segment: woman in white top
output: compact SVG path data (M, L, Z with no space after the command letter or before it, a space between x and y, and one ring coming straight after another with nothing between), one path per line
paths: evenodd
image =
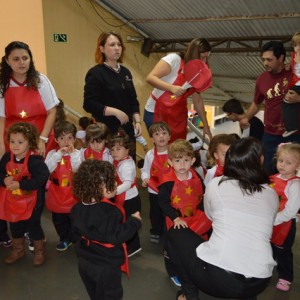
M200 38L195 38L189 44L185 53L171 53L162 58L148 75L146 79L148 83L152 85L154 89L149 97L145 106L144 117L144 121L148 130L154 121L165 121L172 129L171 141L180 138L186 139L187 129L187 97L191 95L194 106L204 125L203 132L211 138L211 133L207 122L203 100L200 93L198 92L190 86L188 90L182 89L180 82L180 78L182 77L184 64L193 59L199 59L206 63L207 63L211 48L209 43L206 39ZM169 93L174 96L172 107L168 107L164 105L165 97L171 98ZM159 110L157 107L157 102L159 105Z
M278 197L273 189L268 186L269 180L268 176L262 168L263 155L260 142L252 137L248 137L240 140L233 144L226 153L224 172L223 176L215 178L207 185L204 200L205 213L212 221L213 231L209 240L205 242L189 229L183 229L169 231L170 249L172 249L170 256L176 266L183 289L178 294L178 299L197 300L199 289L206 293L216 297L242 299L253 299L266 288L271 277L273 268L276 264L273 259L270 239L275 218L278 208Z

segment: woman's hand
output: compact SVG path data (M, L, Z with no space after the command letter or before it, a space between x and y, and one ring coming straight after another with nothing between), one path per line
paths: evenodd
M187 90L182 89L181 86L171 85L170 90L171 93L177 97L179 97L183 95L186 91Z
M212 137L212 134L210 130L209 126L204 126L203 129L203 134L205 139L205 135L207 135L211 141Z
M148 186L149 178L145 178L142 182L141 186L142 185L143 188L144 186L146 188Z
M122 111L118 109L116 109L115 116L119 121L120 121L121 125L128 123L129 119L128 115Z
M45 157L46 151L46 145L45 141L40 139L38 145L38 154L44 157Z
M141 123L139 122L137 123L135 123L135 136L137 137L141 135L142 134L142 130Z

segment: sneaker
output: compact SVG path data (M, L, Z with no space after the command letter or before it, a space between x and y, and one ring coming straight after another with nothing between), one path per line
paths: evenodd
M293 134L299 130L293 130L291 131L285 131L282 135L283 137L287 137Z
M170 277L170 278L175 285L179 287L181 287L181 283L178 278L177 276L174 276Z
M160 240L160 235L150 234L150 242L158 244Z
M141 246L140 248L139 248L135 250L130 251L129 249L127 256L128 254L128 258L131 257L136 254L142 250Z
M8 248L12 246L12 240L8 239L9 240L1 241L0 240L0 245L1 245L6 248Z
M68 247L72 245L72 242L65 241L61 241L57 244L56 249L58 251L62 251L60 252L65 251L69 248Z
M283 279L279 279L276 286L277 289L283 291L289 291L291 283L291 282L288 281Z

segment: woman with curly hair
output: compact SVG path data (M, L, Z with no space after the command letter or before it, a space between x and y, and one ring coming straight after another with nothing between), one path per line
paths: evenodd
M78 258L78 266L80 275L89 295L92 300L101 299L105 299L118 300L122 299L123 291L121 281L121 271L128 271L128 263L125 242L133 236L141 226L141 219L140 212L135 212L125 220L125 216L124 209L116 205L110 200L116 195L116 173L113 165L107 161L91 160L86 160L81 165L73 178L74 193L80 201L72 209L71 214L74 237L76 241L76 251Z
M52 138L51 131L55 121L56 115L56 107L59 102L54 89L48 78L44 75L39 73L35 68L31 51L28 45L22 42L14 41L6 46L5 50L5 54L2 58L0 65L0 157L5 153L5 147L8 151L8 146L4 140L6 129L15 122L27 122L32 124L37 127L39 135L38 149L40 154L44 156L51 143L47 144L48 140Z

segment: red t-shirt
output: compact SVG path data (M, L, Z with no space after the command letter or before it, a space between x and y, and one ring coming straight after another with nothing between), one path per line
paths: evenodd
M254 103L258 105L265 101L265 112L264 116L265 132L270 134L277 135L282 135L285 130L282 115L282 103L284 95L287 91L292 75L291 71L282 70L282 72L275 74L266 71L261 74L256 81L255 94L254 99Z

